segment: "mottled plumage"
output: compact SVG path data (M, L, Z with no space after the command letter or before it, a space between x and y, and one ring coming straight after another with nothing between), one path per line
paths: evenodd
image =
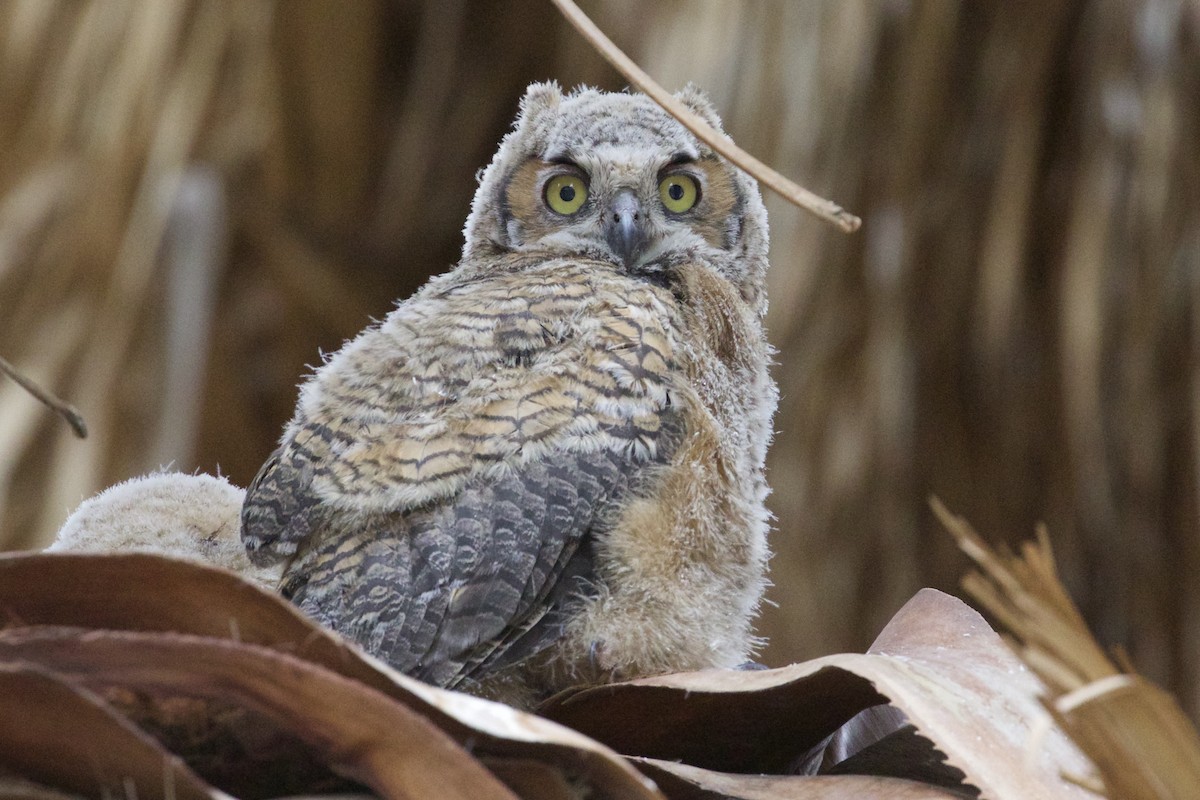
M644 96L583 91L563 97L554 85L534 85L525 96L520 117L483 177L468 221L463 259L329 359L303 387L295 418L246 495L241 534L255 563L287 560L281 589L309 614L402 670L430 682L526 704L577 682L741 662L753 646L749 620L763 589L766 556L763 463L776 398L760 319L765 310L766 222L757 188ZM689 89L680 98L719 125L703 96Z

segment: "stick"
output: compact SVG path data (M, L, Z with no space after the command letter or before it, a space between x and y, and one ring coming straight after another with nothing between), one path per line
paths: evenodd
M87 433L87 428L84 420L79 411L42 388L21 373L8 361L0 356L0 371L7 375L37 399L60 415L71 427L77 437L86 439Z
M716 130L664 89L611 41L578 7L572 0L551 0L566 18L613 67L635 86L658 103L689 130L714 150L795 205L836 226L848 234L855 231L861 226L861 219L829 201L798 185L737 146L727 137Z

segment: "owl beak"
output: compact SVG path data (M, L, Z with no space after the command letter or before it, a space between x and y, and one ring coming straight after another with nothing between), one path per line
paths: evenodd
M614 252L620 256L627 268L633 266L644 248L646 238L645 231L645 220L636 194L631 189L623 189L618 193L609 210L605 224L605 233L607 242Z

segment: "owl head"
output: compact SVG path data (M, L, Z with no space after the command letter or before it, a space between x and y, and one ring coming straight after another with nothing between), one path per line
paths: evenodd
M515 123L481 178L465 231L464 262L515 252L605 260L635 275L669 281L672 266L688 261L707 264L733 283L752 307L764 313L768 234L766 214L756 182L706 146L650 98L640 94L603 92L586 88L564 95L556 83L537 83L528 87ZM675 96L719 131L722 123L702 91L689 86Z

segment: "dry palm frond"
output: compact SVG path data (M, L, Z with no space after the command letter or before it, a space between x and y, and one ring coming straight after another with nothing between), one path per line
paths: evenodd
M209 544L236 529L236 489L205 476L154 476L96 497L72 517L55 553L0 555L0 797L5 779L18 778L59 792L151 798L269 797L369 790L381 797L529 798L533 800L679 800L716 796L744 800L843 800L865 796L917 800L986 797L1008 800L1088 800L1088 794L1059 778L1063 769L1085 770L1086 762L1060 731L1047 730L1039 763L1024 765L1022 744L1044 713L1033 697L1038 685L975 611L951 596L924 589L896 615L866 654L841 654L773 670L710 670L571 689L545 701L536 715L418 682L394 671L300 613L235 560L214 569ZM73 548L121 538L132 548L169 551L87 553Z
M1094 639L1082 617L1059 580L1045 527L1039 527L1036 542L1026 542L1018 555L993 549L960 517L953 515L935 498L930 502L937 516L978 568L963 580L964 589L1007 627L1011 634L1010 645L1045 684L1048 694L1043 700L1051 715L1095 764L1109 797L1131 800L1158 800L1194 798L1200 784L1200 736L1170 695L1130 670L1122 673Z

